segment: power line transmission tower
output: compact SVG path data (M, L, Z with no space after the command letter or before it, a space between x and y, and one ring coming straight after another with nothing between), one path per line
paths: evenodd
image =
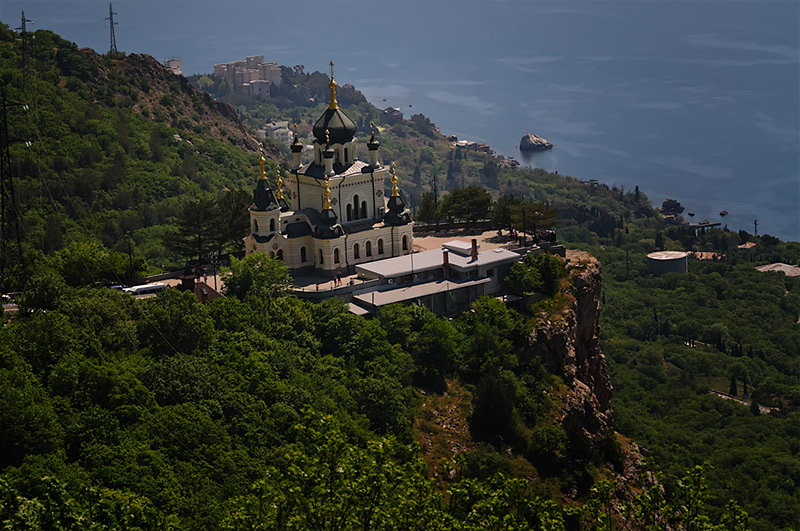
M24 78L27 80L28 66L27 33L26 24L29 23L33 24L34 21L25 17L24 10L21 13L21 26L15 29L21 31L22 47L22 66Z
M24 278L24 267L20 229L20 218L19 211L14 190L9 147L13 140L9 136L7 112L8 107L22 104L7 101L4 84L0 88L0 206L2 218L0 229L0 292L4 292L14 289L19 289Z
M114 22L113 16L118 13L113 12L112 5L110 2L109 7L109 17L104 20L109 20L110 24L110 52L118 52L115 37L115 33L114 26L118 23Z

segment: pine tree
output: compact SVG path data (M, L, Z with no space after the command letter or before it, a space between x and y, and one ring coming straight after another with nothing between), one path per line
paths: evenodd
M738 394L737 386L735 376L731 376L731 379L729 391L729 395L733 396L737 396Z

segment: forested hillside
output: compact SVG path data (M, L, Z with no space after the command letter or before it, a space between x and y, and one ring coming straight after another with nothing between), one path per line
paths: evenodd
M113 250L128 254L129 244L134 255L145 258L151 270L183 263L180 253L165 248L161 241L188 200L216 200L226 191L249 190L257 176L256 155L257 144L231 108L192 88L184 79L169 72L150 56L117 54L101 56L88 49L81 49L45 29L27 35L27 62L23 62L21 36L0 25L0 71L7 100L21 105L8 107L9 135L19 141L10 146L14 183L22 215L23 238L28 251L53 252L72 242L94 239ZM233 240L225 243L235 249L239 242Z

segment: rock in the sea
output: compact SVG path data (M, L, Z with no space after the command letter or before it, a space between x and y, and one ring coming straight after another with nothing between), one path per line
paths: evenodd
M531 133L526 133L522 138L520 142L519 149L522 151L533 151L551 149L554 145L545 139Z

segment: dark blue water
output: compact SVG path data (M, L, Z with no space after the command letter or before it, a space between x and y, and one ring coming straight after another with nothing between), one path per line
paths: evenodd
M752 231L755 218L760 232L800 241L800 3L795 1L683 2L567 2L469 1L219 2L203 1L143 2L115 1L117 45L121 51L149 53L157 58L182 57L185 73L210 72L215 64L259 54L285 65L304 64L307 70L327 71L328 60L335 60L337 81L356 85L376 106L400 106L406 114L424 112L446 133L491 144L496 151L521 159L516 147L523 133L531 131L555 143L555 149L532 156L526 163L586 179L593 178L630 189L637 185L658 205L666 196L678 199L700 219L726 222L730 228ZM34 28L49 28L82 46L108 50L107 2L18 2L6 0L0 4L0 20L16 28L21 10L36 21ZM731 213L723 219L717 214L724 209Z

